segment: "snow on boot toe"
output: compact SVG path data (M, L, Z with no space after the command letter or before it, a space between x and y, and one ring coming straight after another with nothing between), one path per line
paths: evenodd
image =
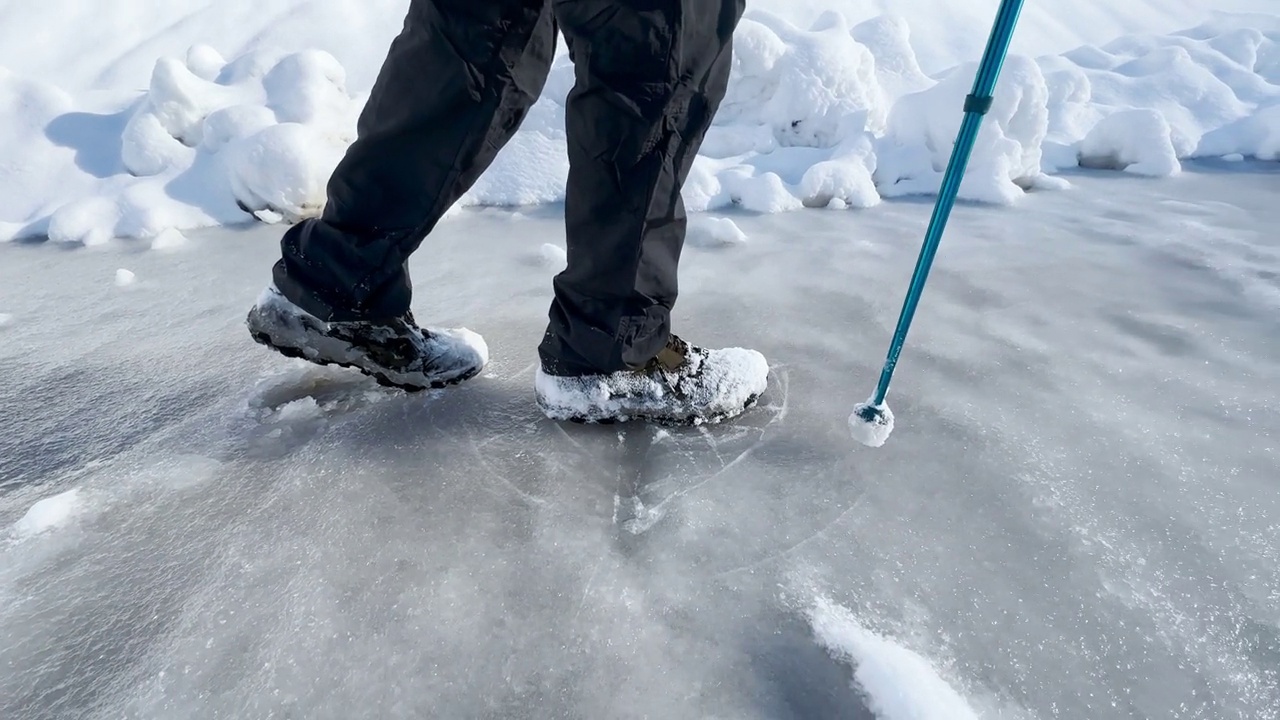
M597 375L575 376L555 376L538 369L535 387L540 408L550 419L592 423L620 422L638 420L670 425L696 425L721 422L737 416L755 404L767 387L769 368L767 361L759 352L740 348L708 350L689 345L674 336L665 350L644 368Z
M418 328L411 314L385 321L326 322L308 313L285 297L272 285L266 289L248 315L246 322L251 334L256 341L290 357L301 358L320 365L336 365L354 368L377 379L379 383L412 391L443 387L461 382L477 375L488 362L488 348L481 336L467 329Z

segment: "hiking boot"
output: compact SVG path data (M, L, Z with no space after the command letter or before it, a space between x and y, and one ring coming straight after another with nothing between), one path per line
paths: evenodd
M608 423L638 420L667 425L697 425L720 422L737 416L755 404L766 388L769 369L766 359L759 352L738 348L708 350L693 346L673 335L660 353L642 368L605 374L574 376L551 375L541 368L537 371L535 386L539 406L550 419L589 423Z
M418 327L410 313L391 320L326 322L308 313L284 297L274 286L269 286L248 314L246 323L254 340L289 357L300 358L317 364L350 367L374 378L381 384L413 392L460 383L478 374L488 361L488 349L481 336L466 329L423 329Z

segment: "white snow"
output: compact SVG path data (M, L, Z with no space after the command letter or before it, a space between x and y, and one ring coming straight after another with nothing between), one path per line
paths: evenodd
M1015 201L1026 188L1033 187L1041 174L1041 146L1047 134L1049 114L1049 92L1041 69L1032 59L1012 55L1005 63L995 95L995 101L981 128L959 196L963 198L1006 204ZM964 115L955 108L961 108L973 84L977 64L968 64L953 71L933 88L902 98L893 108L887 133L879 151L879 166L876 173L877 187L883 196L936 193L951 155L951 151Z
M3 327L11 323L13 319L13 315L6 313L0 313L0 327Z
M687 234L689 242L695 245L706 246L724 246L741 244L747 242L748 237L731 218L719 217L708 215L695 215L689 219Z
M539 250L539 260L544 266L559 269L565 267L567 263L567 252L565 248L553 243L543 243Z
M32 5L9 2L0 49L0 240L46 235L61 242L97 244L114 237L154 238L167 230L249 221L292 222L321 212L328 176L355 135L355 119L403 11L403 0L374 2L271 0L232 8L196 0L172 3L108 1L89 23L63 0ZM872 207L883 197L934 194L947 161L995 1L955 7L940 0L792 2L773 0L753 4L737 33L731 88L685 187L686 206L694 213L734 206L766 214L812 207ZM1109 3L1095 0L1071 6L1029 7L963 184L961 197L992 203L1015 203L1027 189L1065 187L1065 181L1048 175L1081 164L1160 176L1178 172L1178 158L1238 155L1273 160L1280 152L1280 17L1270 0ZM463 198L461 205L523 205L561 201L567 172L563 103L574 76L563 47L541 98L495 164ZM31 27L53 27L83 42L44 43Z
M1202 157L1220 156L1228 160L1239 160L1250 157L1262 160L1280 160L1280 101L1252 115L1242 118L1208 133L1203 138L1194 155Z
M181 231L171 228L159 233L151 242L151 248L155 250L172 250L185 245L190 241Z
M623 372L583 377L550 375L539 366L535 373L535 385L540 406L549 417L560 420L625 421L638 417L671 419L683 423L691 419L694 425L714 424L736 416L766 391L770 370L768 361L760 352L745 348L732 347L711 349L689 354L687 375L635 373Z
M119 287L125 287L134 284L136 281L136 274L129 270L121 268L116 271L115 276L115 284Z
M942 678L926 658L899 643L867 629L851 611L824 598L819 598L810 612L810 621L817 639L835 656L854 665L854 680L869 699L868 706L880 720L978 720L978 715L961 694Z
M35 503L11 528L11 535L18 539L27 538L56 528L65 524L75 515L81 504L79 489L72 489L57 495L43 499Z
M1180 172L1181 166L1173 143L1171 127L1163 115L1152 109L1132 109L1117 112L1105 118L1094 127L1080 144L1079 165L1086 167L1121 170L1147 176L1162 177L1175 175Z
M866 446L874 448L882 447L886 443L894 429L895 418L892 411L886 403L874 405L874 398L870 398L867 402L856 406L848 419L849 428L854 440Z

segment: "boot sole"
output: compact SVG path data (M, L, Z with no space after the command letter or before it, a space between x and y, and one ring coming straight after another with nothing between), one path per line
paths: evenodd
M427 386L406 384L396 382L383 373L350 362L327 360L309 356L299 348L276 343L266 332L255 331L250 334L255 341L287 357L304 360L320 366L330 366L354 369L372 378L381 386L399 389L411 393L415 393L433 389L442 389L460 384L478 375L484 368L477 367L454 378L433 381Z
M700 416L678 419L656 416L649 416L641 413L624 418L610 417L597 418L581 415L564 418L549 417L549 419L568 422L579 425L589 425L610 426L637 422L653 424L662 427L692 427L700 425L713 425L738 417L743 413L756 406L761 396L759 393L749 397L743 405L741 410L709 416Z

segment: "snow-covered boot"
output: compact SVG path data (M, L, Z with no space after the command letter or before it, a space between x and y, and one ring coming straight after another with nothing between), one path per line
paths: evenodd
M488 362L488 348L481 336L466 329L419 329L410 313L393 320L326 322L310 314L284 297L273 285L265 290L249 313L246 322L254 340L287 356L304 359L322 365L335 365L354 368L374 378L381 384L417 391L460 383L478 374Z
M551 375L541 368L537 371L535 386L539 407L551 419L590 423L606 423L639 420L668 425L696 425L719 422L735 417L754 405L766 389L769 367L763 355L756 351L738 348L708 350L693 346L673 335L664 349L643 368L598 375L564 376Z

